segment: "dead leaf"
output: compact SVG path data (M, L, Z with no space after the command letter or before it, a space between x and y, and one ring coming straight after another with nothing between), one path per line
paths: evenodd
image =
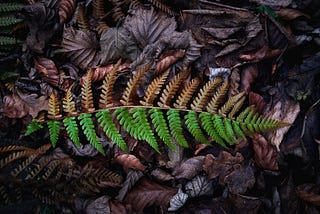
M137 157L131 154L123 154L115 157L115 161L120 164L124 167L127 168L131 168L137 170L144 171L146 168L140 161Z
M156 179L163 182L167 181L171 181L175 178L172 176L167 172L159 168L156 169L154 169L151 173L152 176Z
M98 198L93 200L87 200L86 203L85 208L83 211L88 214L111 214L111 212L109 204L109 200L110 198L106 196L102 196Z
M69 27L65 29L64 27L62 45L61 43L62 48L60 51L70 58L72 62L80 67L80 68L85 70L86 68L91 67L97 65L100 57L97 51L98 47L98 42L94 33L88 30L77 30L73 27Z
M188 198L188 194L183 193L181 189L181 187L176 194L176 195L173 196L170 201L170 205L168 209L168 211L173 212L171 211L176 211L182 207L186 202Z
M228 194L228 200L235 206L237 213L256 214L260 213L259 212L259 209L262 203L260 199L257 197L253 197L242 195L236 194L238 195L232 194Z
M292 3L292 0L248 0L251 2L255 2L261 5L266 5L272 7L286 7Z
M207 177L208 176L199 176L199 175L195 177L185 185L185 188L186 192L190 197L191 198L198 197L204 195L210 194L212 192L213 188L212 183Z
M282 53L282 50L278 49L273 50L269 49L269 47L265 45L259 49L251 52L252 53L243 54L239 55L239 59L246 61L250 61L259 62L259 61L275 57Z
M302 16L306 18L310 19L310 16L295 9L289 8L280 8L280 10L275 11L275 12L277 16L278 17L285 20L292 20Z
M234 165L242 163L244 159L242 155L240 155L242 154L237 152L235 156L233 156L229 153L225 151L221 151L218 157L215 157L211 154L206 155L203 167L204 171L208 174L208 178L211 179L216 178L221 175L227 174L232 171Z
M228 96L231 97L235 95L240 93L240 73L239 69L233 69L230 76L229 80L230 84L229 89Z
M59 10L60 24L64 24L67 21L72 17L74 12L76 8L76 0L61 0L59 4Z
M172 66L175 63L181 58L185 55L185 50L179 49L178 50L167 52L160 56L160 60L157 64L154 72L155 72L156 76L157 75L161 73Z
M230 192L234 194L241 194L246 192L248 188L252 188L254 186L255 182L254 169L250 165L246 166L246 167L239 164L237 164L233 166L233 171L226 175L222 176L220 176L219 180L220 184L225 185L227 185Z
M145 208L153 205L157 205L161 207L165 210L167 210L170 200L176 193L178 191L174 188L173 188L156 183L148 179L144 178L128 193L125 199L125 203L130 204L135 211L139 213L142 213L144 209Z
M251 90L251 83L252 85L254 81L258 76L258 72L259 74L258 68L256 64L251 64L253 65L244 66L244 67L241 73L241 89L242 91L246 91L248 94Z
M110 210L112 214L128 214L133 212L129 212L125 206L120 202L116 200L109 200Z
M126 179L123 185L123 186L119 192L117 197L116 198L122 202L126 195L139 180L143 177L143 173L141 171L131 170L130 170L127 175Z
M297 117L300 111L300 107L299 103L291 100L287 100L281 99L271 107L270 108L272 109L265 109L265 116L269 117L273 119L283 121L287 123L293 123ZM279 147L284 137L284 136L288 131L290 127L288 126L287 126L265 134L267 141L272 143L272 144L276 146L277 150L280 151L280 147Z
M196 175L203 169L203 165L205 158L205 156L195 156L197 157L190 158L184 161L175 169L174 170L172 174L174 175L176 179L182 179L182 178L186 179L190 179L194 177Z
M237 32L242 28L240 27L230 27L216 28L212 27L210 28L202 27L202 29L209 33L212 36L218 39L225 39L229 38L229 37Z
M251 91L249 94L249 105L254 105L256 110L259 114L262 114L264 109L265 109L266 105L266 104L262 96L258 94Z
M277 152L274 146L271 145L262 135L258 134L256 134L253 138L253 144L254 154L254 159L257 165L264 169L274 170L278 170L279 169L278 167Z
M301 185L296 188L298 192L298 195L302 200L312 204L316 206L320 206L320 186L315 184L304 184L302 185Z

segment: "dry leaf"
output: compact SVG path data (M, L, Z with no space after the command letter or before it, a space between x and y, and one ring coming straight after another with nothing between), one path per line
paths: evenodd
M117 155L119 156L115 157L115 161L123 166L123 167L127 168L131 168L137 170L144 171L146 168L140 161L137 157L131 154L123 154L121 155Z
M248 94L251 90L251 85L257 77L259 72L256 64L251 64L253 65L244 66L244 67L241 73L241 89L242 91L246 91Z
M262 203L260 199L257 197L253 197L236 194L228 194L228 200L234 205L236 209L234 210L238 213L254 214L258 214L259 213L259 209Z
M183 193L181 189L181 187L176 194L176 195L173 196L170 201L170 205L168 209L168 211L173 212L171 211L176 211L182 207L186 202L188 198L188 194Z
M87 214L111 214L111 212L109 204L109 200L110 198L106 196L102 196L98 198L93 200L86 200L86 203L85 208L83 211Z
M292 2L292 0L248 0L251 2L255 2L261 5L266 5L272 7L285 7L289 6Z
M320 186L315 184L304 184L297 187L297 191L299 196L302 200L312 204L316 206L320 206Z
M114 200L109 200L110 209L112 214L124 214L131 213L133 212L129 212L126 208L121 202Z
M254 154L254 159L257 165L264 169L274 170L278 170L277 152L274 146L271 145L262 135L258 134L256 134L253 138L253 144Z
M125 203L130 204L135 211L139 213L142 213L144 209L145 208L153 205L157 205L161 207L165 210L167 210L169 203L170 199L176 194L177 190L173 188L167 186L161 185L145 178L144 178L128 193L125 199Z
M199 173L203 169L203 165L205 158L205 156L195 156L197 157L190 158L184 161L174 170L172 174L174 175L176 179L182 179L182 178L186 179L190 179L192 178Z
M75 0L61 0L59 4L59 10L60 24L64 24L67 21L73 16L76 6L77 1Z
M155 72L156 76L157 75L161 73L172 66L175 63L181 58L185 55L185 50L178 49L178 50L167 52L160 56L160 60L157 64L154 72Z
M97 65L100 57L97 51L98 47L98 43L96 37L94 33L88 30L77 30L73 27L69 27L65 29L64 27L62 45L61 43L62 49L59 51L61 52L71 59L71 61L82 69L85 69Z
M231 27L215 28L208 28L202 27L202 29L206 31L212 36L218 39L226 39L237 32L242 28L240 27Z
M282 50L278 49L273 50L269 49L269 47L265 45L259 49L254 51L251 51L251 53L243 54L239 55L239 59L246 61L252 61L257 62L277 56L282 53Z
M190 181L186 184L185 188L186 192L191 198L196 197L203 196L201 195L206 195L212 192L213 188L212 183L207 177L208 176L196 176Z
M155 169L151 172L151 174L155 179L156 179L163 182L167 181L171 181L175 178L174 177L170 175L170 174L163 170L159 168Z
M126 179L123 185L123 186L119 192L117 197L116 198L122 202L128 192L129 191L130 191L135 184L143 177L143 173L141 171L131 170L130 170L127 175Z
M263 109L265 109L266 103L264 101L262 96L258 94L251 91L249 94L249 105L254 105L256 110L259 114L262 114L263 113Z
M242 155L240 155L242 154L237 152L235 156L233 156L229 153L225 151L221 151L218 157L215 157L211 154L206 155L203 167L204 171L208 174L208 179L212 179L224 174L228 174L232 170L234 165L242 163L244 159Z
M278 17L285 20L292 20L302 16L307 18L310 19L310 16L295 9L289 8L280 8L280 10L275 11L275 12L277 16Z
M281 99L271 107L270 108L272 109L265 109L265 116L269 117L276 120L283 121L289 123L293 123L298 115L300 111L300 107L299 103L294 101ZM267 141L272 143L272 144L276 146L277 150L280 151L280 145L284 137L284 136L288 131L290 127L288 126L287 126L265 134Z
M241 194L246 192L248 188L252 188L254 186L255 182L254 169L249 165L246 167L239 164L237 164L233 166L233 171L226 175L222 176L220 176L219 180L220 184L225 185L227 185L230 192L234 194Z

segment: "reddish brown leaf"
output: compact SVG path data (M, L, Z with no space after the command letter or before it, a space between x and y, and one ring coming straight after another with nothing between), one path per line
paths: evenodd
M243 156L239 153L238 154L237 152L235 156L233 156L229 153L225 151L222 151L219 155L218 157L215 157L211 154L206 155L203 167L204 171L208 174L209 179L212 179L224 174L226 174L232 171L234 165L236 164L240 164L244 160Z
M155 69L155 73L156 75L161 73L167 69L171 66L181 58L185 55L185 50L179 49L178 50L172 51L166 53L165 52L161 58L160 56L160 63L159 61Z
M61 0L59 4L59 10L60 24L62 24L69 20L72 17L76 7L76 0Z
M263 112L263 109L265 109L266 104L263 99L263 97L256 93L252 92L250 92L249 95L249 105L254 105L256 109L256 111L260 114L264 113Z
M137 157L131 154L121 154L123 155L118 155L115 159L115 161L122 165L122 166L126 168L130 168L143 171L147 168L140 162L140 161Z
M158 180L163 182L166 181L170 181L174 179L174 177L172 176L167 172L159 168L156 169L151 172L151 175Z
M251 64L253 65L244 66L244 67L241 73L241 89L242 91L246 91L248 94L251 90L251 85L257 77L259 72L256 64Z
M132 212L128 212L128 211L124 205L120 202L116 200L109 200L109 204L111 213L114 214L125 214L130 213Z
M268 59L279 55L282 51L283 50L278 49L272 50L267 46L263 46L263 47L251 53L239 55L239 59L247 61L251 61L258 62L262 60Z
M259 209L261 205L261 201L259 198L255 197L251 197L237 194L237 195L232 194L228 194L228 199L236 208L236 209L239 213L254 214L259 213Z
M277 16L282 19L287 20L292 20L297 18L303 16L309 19L310 19L310 16L304 13L303 13L300 11L290 8L281 8L280 10L276 11L275 11Z
M162 185L159 184L145 178L138 183L136 187L132 189L132 191L127 195L125 199L125 203L130 204L135 211L139 213L142 213L144 209L145 208L153 205L157 205L161 207L165 210L167 210L170 200L176 193L177 189Z
M3 113L6 117L13 118L21 118L27 115L28 114L28 110L27 106L23 104L22 100L16 95L8 95L4 97L3 101L4 105L3 109Z
M252 188L254 186L255 182L255 178L253 168L249 165L245 167L239 164L235 164L233 167L233 171L228 174L224 176L220 176L219 179L220 184L224 185L226 184L227 185L230 192L234 194L241 194L246 192L248 188Z
M320 186L315 184L305 184L298 186L297 189L299 197L304 201L308 202L316 206L320 206Z
M256 134L253 138L253 148L255 153L254 158L254 159L258 166L259 166L264 169L277 170L278 170L277 152L274 146L271 145L262 135L258 134Z
M180 179L183 178L187 179L191 179L196 175L203 169L203 165L205 158L205 156L195 156L197 157L190 158L184 161L174 170L172 174L174 175L176 179Z

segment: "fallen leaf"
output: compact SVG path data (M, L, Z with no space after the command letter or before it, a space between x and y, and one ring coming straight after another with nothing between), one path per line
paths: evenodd
M269 47L265 45L259 49L251 52L252 53L243 54L239 55L239 59L246 61L252 61L257 62L277 56L282 53L282 50L278 49L273 50L269 49Z
M251 91L249 94L249 105L254 105L256 110L259 114L263 114L263 110L265 109L266 105L266 104L262 96L258 94Z
M285 20L292 20L302 16L306 18L310 19L310 16L295 9L289 8L280 8L280 10L275 11L275 12L277 16L278 17Z
M253 139L254 159L257 165L264 169L275 170L279 170L277 156L277 152L274 146L269 143L262 135L258 134L255 134L253 138Z
M148 179L145 178L141 180L137 184L127 195L125 199L125 203L130 204L135 211L139 213L142 213L144 209L145 208L153 205L157 205L161 207L165 210L167 210L170 201L172 197L176 194L177 190L174 188L158 184Z
M159 168L152 170L151 175L152 176L159 181L165 182L166 181L171 181L175 178L167 172Z
M255 2L261 5L266 5L272 7L285 7L289 6L292 2L292 0L248 0L251 2Z
M155 72L156 76L157 75L163 72L167 69L169 68L180 59L185 55L185 50L179 49L177 50L168 52L163 54L165 56L160 56L160 60L157 64L154 72Z
M219 180L220 184L225 185L227 185L230 192L234 194L241 194L246 192L248 188L252 188L254 186L255 182L254 170L250 165L246 166L246 167L239 164L237 164L233 166L233 171L226 175L222 176L220 176Z
M125 206L120 202L116 200L109 200L110 210L112 214L128 214L133 212L129 212Z
M82 211L88 214L111 214L110 205L109 207L109 202L110 198L106 196L102 196L98 198L93 200L87 200L86 202L85 209Z
M115 157L115 161L120 164L124 167L127 168L131 168L137 170L144 171L146 168L140 161L137 157L131 154L123 154Z
M76 0L61 0L59 4L59 12L60 24L64 24L67 21L72 17L76 7Z
M211 28L202 27L202 29L209 33L212 36L218 39L225 39L229 38L229 37L237 32L242 28L240 27L227 27L219 28L209 27Z
M233 156L229 153L225 151L221 151L218 157L215 157L211 154L206 155L203 167L204 171L208 174L208 178L211 179L216 178L221 175L227 174L232 171L234 165L242 163L244 159L240 152L235 154L237 155Z
M195 177L185 185L185 188L186 192L190 197L191 198L198 197L204 195L210 194L212 192L213 188L212 183L207 177L208 176L199 176L199 175Z
M248 94L251 90L251 86L255 80L258 76L259 71L258 68L257 64L251 64L253 65L244 66L241 73L241 89L242 91L246 91Z
M141 171L131 170L130 170L127 175L126 179L123 185L123 186L119 192L117 197L116 198L122 202L126 195L139 180L143 177L143 173Z
M235 207L235 211L238 213L254 214L258 214L259 213L259 209L262 203L260 199L257 197L253 197L242 195L236 194L228 194L228 201L232 202L232 203Z
M305 184L298 186L296 189L298 193L298 195L302 200L312 204L316 206L320 206L320 186L316 184Z
M195 156L197 157L190 158L186 160L185 160L175 169L174 170L172 174L174 175L176 179L182 179L182 178L186 179L190 179L194 177L196 175L203 169L203 165L205 158L205 156Z
M188 198L188 194L183 193L181 189L181 187L176 194L176 195L173 196L170 201L170 205L168 209L168 211L173 212L171 211L176 211L182 207L186 202Z

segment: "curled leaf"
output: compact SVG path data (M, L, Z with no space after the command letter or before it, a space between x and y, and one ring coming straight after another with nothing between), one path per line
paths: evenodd
M261 135L260 134L256 134L253 138L253 148L255 153L254 158L257 164L264 169L274 170L278 170L278 166L277 153L276 149Z
M117 162L123 166L127 168L130 168L138 170L144 171L146 167L144 166L136 156L129 154L123 154L116 157L115 160Z
M183 193L181 189L179 189L177 193L172 197L170 201L170 205L168 209L168 211L175 211L181 208L186 202L189 196L188 195L188 194Z
M174 179L174 177L170 175L170 174L163 170L159 168L156 169L151 172L151 175L155 178L160 181L170 181Z
M184 161L174 170L173 175L174 175L176 179L182 179L180 178L190 179L194 177L197 173L201 171L203 167L202 168L205 158L205 156L195 156L197 157L190 158Z
M154 72L157 74L161 73L167 69L171 66L177 61L184 56L185 52L185 50L178 49L178 50L168 53L163 57L157 65Z

